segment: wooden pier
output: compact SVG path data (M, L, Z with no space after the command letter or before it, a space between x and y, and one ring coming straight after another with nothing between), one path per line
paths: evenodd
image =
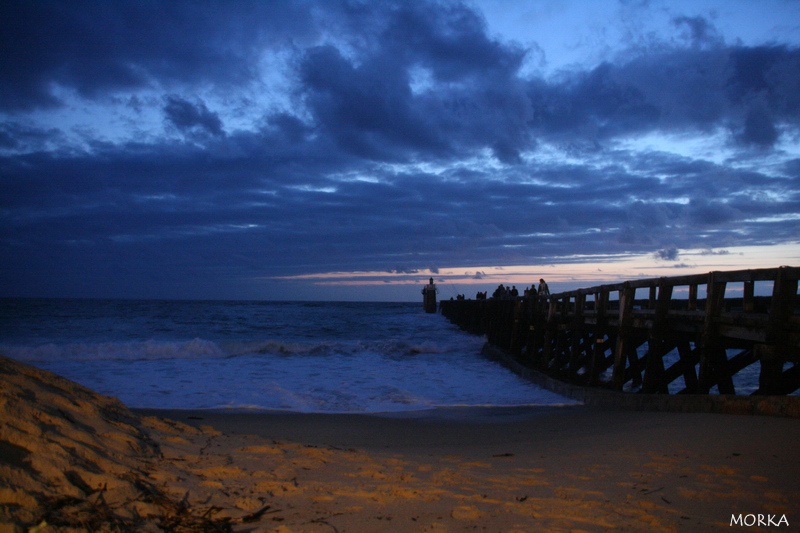
M736 376L742 372L757 373L757 387L745 393L757 396L789 395L800 389L800 319L798 291L799 267L780 267L770 269L748 270L637 280L553 294L546 300L532 297L517 299L459 300L441 301L440 308L444 316L467 331L487 336L488 343L507 352L519 364L571 384L647 394L705 394L736 395ZM755 296L759 292L772 293L767 296Z

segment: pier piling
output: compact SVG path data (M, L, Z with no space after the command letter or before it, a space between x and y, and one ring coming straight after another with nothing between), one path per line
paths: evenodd
M797 294L800 267L780 267L769 269L716 272L707 274L635 280L554 294L546 300L535 295L520 299L453 300L440 302L441 312L450 320L471 333L485 335L489 344L505 351L520 364L570 384L646 394L789 395L800 389L800 299ZM746 391L740 391L743 372L755 374L759 376ZM771 295L756 296L756 283L762 290L771 283ZM636 299L637 291L643 291L644 299Z

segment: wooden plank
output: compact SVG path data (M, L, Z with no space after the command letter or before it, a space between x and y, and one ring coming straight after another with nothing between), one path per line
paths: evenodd
M607 359L605 355L608 346L604 334L598 334L594 340L593 352L589 370L590 376L590 384L595 385L598 383L600 374L601 374L605 371L607 367L605 363Z
M541 368L545 369L549 368L554 352L553 346L557 338L557 323L558 299L551 297L550 299L544 335L544 345L541 354L541 359L540 364Z
M717 329L717 322L722 309L726 285L717 272L712 272L708 275L707 288L706 313L701 343L700 352L698 386L700 392L707 394L714 385L718 385L727 359L724 349L720 341Z
M706 283L710 274L698 274L660 278L650 278L631 280L616 284L601 285L594 287L558 293L558 295L593 294L603 289L609 292L621 291L626 284L634 288L647 288L657 286L664 278L667 283L673 286L683 286L702 285ZM715 271L718 282L770 281L774 279L782 268L787 279L800 280L800 267L786 267L730 271Z
M777 344L787 344L788 338L790 317L793 316L798 287L798 280L791 277L787 267L780 267L774 281L772 298L768 322L766 329L766 338L768 343Z
M670 382L683 374L686 387L683 392L706 393L716 385L721 393L735 393L732 376L752 363L757 354L761 364L760 393L783 394L800 386L800 364L783 371L786 362L800 363L800 316L795 314L800 267L782 267L773 269L748 270L640 280L554 294L548 303L535 297L517 302L506 300L441 302L441 313L472 333L485 334L491 343L510 350L516 355L524 349L529 363L577 382L594 381L612 366L612 386L620 390L630 380L640 384L644 369L644 391L665 392ZM774 280L772 297L755 297L755 281ZM725 299L725 290L729 283L743 283L742 297ZM676 348L681 359L668 369L664 369L664 355ZM673 300L673 287L688 286L688 301ZM635 300L636 288L647 288L647 298ZM697 288L706 285L707 298L699 301ZM647 355L639 359L638 352L643 342L648 342ZM731 347L741 351L728 361L727 352ZM610 300L611 290L619 292L619 299Z
M607 320L609 297L609 290L602 289L595 295L595 308L597 324L598 326L605 327Z
M785 267L780 267L774 280L772 299L764 337L768 346L761 346L759 353L761 364L761 372L759 380L759 392L763 394L777 394L785 388L783 382L783 367L787 359L789 335L789 319L793 315L798 286L798 280L793 278Z
M585 331L584 318L584 313L586 294L581 294L574 297L575 302L573 318L571 325L571 344L569 350L569 366L570 372L574 373L578 371L580 367L580 360L583 352L582 345L583 335Z
M745 281L743 284L743 312L753 312L754 308L754 291L755 281Z
M698 284L694 283L689 285L689 293L687 307L688 311L695 311L697 308L697 304Z
M621 390L625 382L625 366L626 360L631 353L632 343L633 306L635 297L635 288L626 282L619 292L619 299L620 303L619 310L618 334L614 353L613 384L614 388Z
M685 386L685 390L690 393L696 393L698 389L698 378L695 369L695 365L699 362L699 358L695 350L691 349L689 341L684 341L679 343L678 344L678 350L682 367Z
M513 318L513 322L510 334L509 347L510 352L517 358L521 353L523 342L523 336L526 332L528 328L523 328L524 306L525 302L522 300L518 300L514 303Z
M668 328L667 317L673 292L673 286L668 284L664 278L659 286L657 300L654 305L655 313L652 326L649 333L649 348L645 358L645 373L643 383L643 392L650 393L668 393L668 384L665 380L663 358L674 346L667 341L667 332Z

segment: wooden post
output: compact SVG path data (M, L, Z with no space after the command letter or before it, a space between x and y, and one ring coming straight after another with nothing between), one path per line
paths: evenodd
M698 385L699 392L707 394L715 383L721 394L735 394L731 377L727 373L727 357L718 333L718 321L723 307L726 282L717 280L720 276L718 272L710 272L707 288L706 313L702 337L702 342L700 358Z
M551 297L550 299L544 335L544 345L541 356L541 367L544 369L548 369L553 356L553 344L557 335L557 328L558 300Z
M512 341L514 311L516 306L514 301L510 300L503 300L502 311L499 324L500 328L498 345L507 350L511 349Z
M774 283L768 321L765 336L767 346L762 346L759 352L761 369L758 394L782 394L784 389L783 382L783 367L786 361L789 349L787 345L789 336L788 325L794 309L798 286L798 279L789 279L786 266L778 269Z
M743 312L753 312L754 308L754 281L745 281L743 288Z
M603 287L599 292L595 294L595 305L596 319L598 327L603 328L607 327L607 314L609 298L609 291Z
M498 310L498 301L495 299L487 300L486 319L486 331L487 341L491 344L496 344L496 326Z
M678 348L685 386L685 392L692 394L697 392L698 388L698 381L697 374L695 370L696 360L696 356L691 349L688 341L683 341L678 344Z
M656 284L655 303L651 311L634 311L638 286L650 288L652 281L646 280L597 287L553 295L548 301L535 297L519 302L511 300L441 301L441 313L451 321L474 334L485 334L492 344L518 352L527 345L527 361L556 377L579 379L581 383L598 383L600 375L612 368L611 386L624 390L633 379L633 390L641 384L644 371L643 392L667 392L671 381L683 376L686 387L680 393L708 394L715 385L721 394L735 394L732 375L758 361L760 365L759 388L755 394L786 395L800 388L800 317L797 310L800 267L783 267L750 271L710 272L705 280L707 297L704 305L697 299L698 285L703 285L703 277L694 275L663 278ZM680 312L671 304L676 287L689 286L689 309L703 308L705 316L700 324L699 312ZM762 300L755 297L755 282L775 280L768 312L765 316ZM743 283L742 305L728 308L733 300L724 300L727 284ZM618 317L609 308L609 291L619 291ZM666 369L664 355L676 348L681 359ZM645 342L649 342L648 353L642 358L637 357ZM593 306L586 301L593 295Z
M766 342L772 344L785 344L788 340L788 326L789 320L793 313L798 287L798 280L789 278L787 271L788 267L780 267L777 272L773 288L773 291L766 334Z
M529 300L529 305L531 316L527 341L527 360L537 366L541 364L541 354L543 347L542 339L545 326L545 315L539 303L538 295L533 290Z
M591 362L589 366L590 385L597 385L600 375L605 369L605 364L606 341L603 334L598 332L595 338L592 355Z
M599 291L595 293L595 316L596 322L595 331L594 346L590 368L591 375L590 380L592 384L597 384L600 374L607 368L605 352L610 343L607 343L605 337L608 332L608 321L607 317L608 309L609 293L608 289L601 287Z
M659 282L658 293L653 324L650 330L648 351L645 357L645 372L642 392L651 393L668 393L668 386L664 378L665 371L663 357L670 349L666 339L667 331L667 318L673 290L673 286L667 283L666 279L662 278Z
M697 304L698 284L691 284L689 287L688 306L688 310L693 311L697 310Z
M570 326L571 332L571 344L569 360L569 367L570 373L575 373L580 367L580 362L582 353L581 346L585 329L584 318L585 298L585 294L581 293L575 295L575 309L573 319Z
M619 292L619 328L614 355L614 364L612 381L615 389L621 390L625 382L625 365L629 352L632 348L633 307L635 295L635 290L628 281Z
M522 340L526 332L523 327L524 305L524 300L517 300L514 307L513 314L513 322L509 350L515 357L519 357L521 355L522 345L523 345Z
M557 370L562 369L569 360L568 358L569 346L565 345L568 338L566 329L568 322L568 317L570 309L570 298L567 296L558 297L557 313L561 316L557 317L553 327L554 341L553 345L554 351L551 356L550 363Z

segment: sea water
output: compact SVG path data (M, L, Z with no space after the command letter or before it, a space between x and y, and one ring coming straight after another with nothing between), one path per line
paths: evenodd
M0 354L48 370L137 408L246 409L350 413L391 412L462 406L564 405L576 402L544 390L481 355L484 338L463 333L439 314L425 314L421 304L405 303L83 300L55 299L0 299Z

